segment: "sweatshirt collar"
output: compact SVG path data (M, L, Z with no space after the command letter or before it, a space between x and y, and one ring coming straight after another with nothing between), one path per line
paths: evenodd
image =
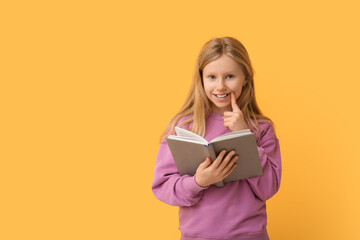
M223 121L222 120L223 114L213 113L215 112L209 112L208 119L219 120Z

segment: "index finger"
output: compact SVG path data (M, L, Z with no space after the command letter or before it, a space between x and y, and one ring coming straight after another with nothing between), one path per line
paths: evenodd
M231 104L233 112L241 112L240 108L239 107L236 102L235 93L233 92L231 92Z
M224 149L218 154L219 155L215 157L217 158L213 161L213 164L212 162L213 167L217 168L220 164L222 160L223 159L225 154L226 154L226 150Z

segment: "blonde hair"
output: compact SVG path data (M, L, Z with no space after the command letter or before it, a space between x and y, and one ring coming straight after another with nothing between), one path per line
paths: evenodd
M224 37L220 38L214 38L205 43L200 52L196 64L192 83L184 104L175 116L171 120L162 134L160 138L160 142L165 141L167 136L175 132L175 126L186 125L186 129L187 129L203 137L205 134L205 124L206 118L210 112L211 104L206 95L204 89L202 75L204 67L209 63L217 59L225 54L241 65L245 75L245 80L246 84L243 88L240 96L237 100L237 103L241 110L244 116L245 122L256 130L256 134L259 135L259 122L268 122L273 123L269 118L263 115L258 106L255 98L254 81L253 82L254 71L247 51L241 42L234 38L230 37ZM188 117L180 122L178 121L186 116ZM191 122L193 123L192 128L188 129Z

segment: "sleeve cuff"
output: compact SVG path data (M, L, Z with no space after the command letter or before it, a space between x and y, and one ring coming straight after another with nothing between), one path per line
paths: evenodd
M195 174L194 176L190 176L184 179L183 181L183 185L184 189L185 189L190 192L192 196L196 196L203 190L209 188L209 186L207 187L202 187L197 184L195 180Z

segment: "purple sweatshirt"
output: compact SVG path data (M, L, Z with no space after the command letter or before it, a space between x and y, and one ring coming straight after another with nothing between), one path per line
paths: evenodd
M249 178L227 183L222 187L218 187L214 185L204 188L199 186L195 181L195 176L186 175L180 176L166 141L161 143L158 152L155 164L154 176L152 186L152 190L156 198L170 205L179 206L179 228L182 235L182 239L227 239L231 240L244 239L268 239L265 236L267 222L266 205L265 201L269 199L279 190L281 177L281 160L279 142L275 134L273 126L269 123L259 123L260 127L260 136L256 135L259 155L263 172L263 176ZM211 113L206 120L206 133L204 137L208 142L218 136L232 131L224 127L221 114ZM249 127L252 132L256 133Z

